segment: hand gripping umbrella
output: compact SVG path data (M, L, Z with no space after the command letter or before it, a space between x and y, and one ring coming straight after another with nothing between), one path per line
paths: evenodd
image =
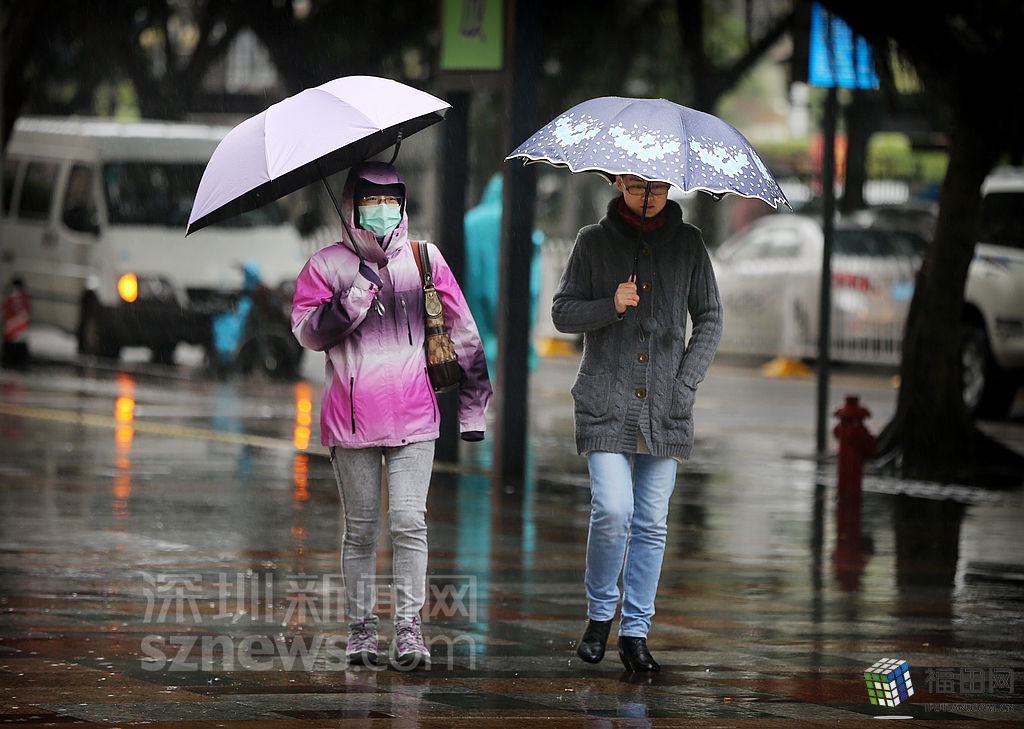
M398 147L402 139L443 119L450 105L436 97L390 79L368 76L353 76L339 78L289 97L239 124L228 133L213 152L198 187L186 231L186 236L205 226L264 205L321 178L327 186L326 177L368 159L392 146Z
M703 190L717 197L730 193L763 200L775 208L780 203L789 204L779 186L750 143L733 127L717 117L662 99L640 99L617 97L600 97L583 102L564 112L531 136L505 159L522 158L524 163L541 162L566 167L572 172L595 171L610 179L619 174L630 174L652 181L668 182L683 191Z

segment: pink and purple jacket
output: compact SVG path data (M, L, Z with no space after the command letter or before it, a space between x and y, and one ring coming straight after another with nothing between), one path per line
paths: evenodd
M404 202L401 223L379 243L374 233L356 227L354 193L356 178L387 185L405 183L391 165L369 162L350 172L339 203L347 226L343 241L314 253L297 278L291 317L292 331L304 347L326 353L326 376L321 405L321 444L355 448L401 445L438 438L439 416L436 397L428 379L424 346L425 330L423 289L407 232L408 225ZM444 307L446 321L464 376L458 392L460 432L482 434L485 430L485 415L492 394L481 340L464 297L452 273L436 246L428 244L433 280Z

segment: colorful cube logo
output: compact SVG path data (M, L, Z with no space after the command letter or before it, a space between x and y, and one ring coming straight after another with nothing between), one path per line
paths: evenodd
M874 705L893 707L905 701L914 693L909 672L909 666L906 660L883 658L867 669L864 673L870 702Z

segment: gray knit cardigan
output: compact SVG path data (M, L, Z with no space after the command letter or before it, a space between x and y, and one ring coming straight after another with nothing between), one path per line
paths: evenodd
M652 455L688 459L693 445L693 409L697 385L702 381L715 354L721 335L723 318L721 302L711 263L698 228L683 222L680 207L671 200L666 205L667 220L661 228L644 233L642 240L616 209L616 197L601 222L581 228L552 303L552 320L561 333L583 333L583 355L572 393L575 406L575 438L578 452L601 451L629 453L637 451L637 428L641 430ZM635 262L640 303L619 316L612 299L619 284L629 278ZM692 322L691 337L686 340L687 314Z

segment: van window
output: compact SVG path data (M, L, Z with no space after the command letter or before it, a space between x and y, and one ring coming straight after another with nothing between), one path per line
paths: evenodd
M71 171L64 197L62 213L62 219L65 225L71 230L85 232L97 232L98 222L97 212L93 192L93 169L84 165L75 165Z
M30 161L27 166L21 194L18 216L23 219L38 220L46 220L49 214L50 202L53 194L57 169L57 164L52 162Z
M979 240L986 243L1015 248L1024 249L1024 192L990 192L983 198L981 208Z
M2 211L5 214L9 212L14 190L14 186L16 181L16 175L18 168L18 160L13 158L9 158L4 161Z
M204 163L126 162L110 162L103 165L103 188L111 224L159 225L183 228L187 223L194 200L194 196L205 167ZM234 217L219 224L234 227L250 227L262 225L279 225L285 221L280 205L273 204L264 206L244 215Z

